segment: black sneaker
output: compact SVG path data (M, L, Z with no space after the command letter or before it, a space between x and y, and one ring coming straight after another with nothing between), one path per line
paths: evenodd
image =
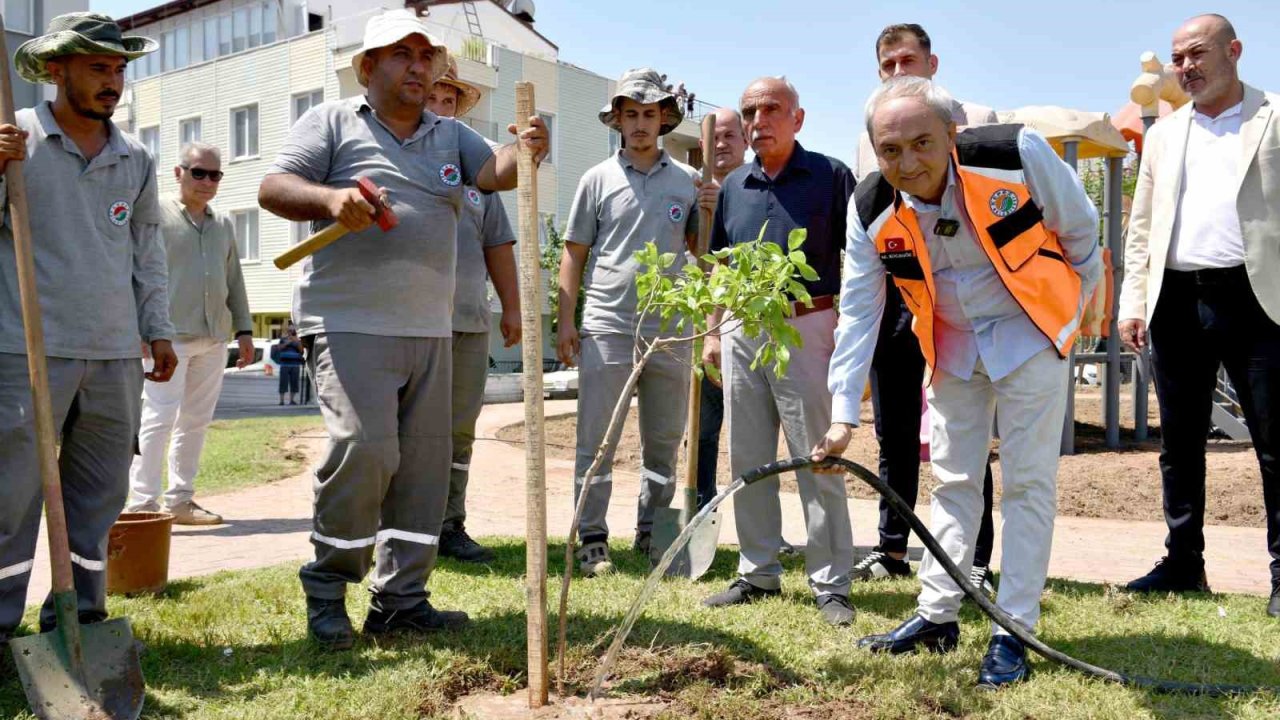
M493 551L477 543L466 531L464 526L458 524L456 528L443 529L439 541L439 554L444 557L453 558L463 562L480 563L492 562L495 558Z
M846 626L851 624L855 616L855 611L846 595L829 593L818 596L817 603L823 620L833 626Z
M633 551L642 556L647 558L650 554L652 534L650 531L637 531L633 544Z
M306 601L309 632L318 644L328 650L347 650L354 644L354 631L345 608L345 599L329 600L307 596Z
M910 563L905 560L896 559L878 550L873 550L852 568L851 579L855 581L863 581L899 577L909 577L911 573Z
M398 631L405 631L421 633L452 629L463 626L469 622L469 616L465 612L436 610L426 599L411 608L400 610L383 610L375 598L371 605L363 627L363 633L377 635Z
M1271 596L1267 608L1267 614L1271 617L1276 618L1280 618L1280 581L1273 580Z
M1167 556L1156 563L1152 570L1147 574L1128 583L1124 589L1137 592L1172 592L1176 593L1191 592L1211 592L1207 580L1202 560L1176 561Z
M755 586L743 579L737 578L727 590L703 599L702 604L706 607L719 607L731 605L749 603L760 599L781 595L781 589L766 589Z

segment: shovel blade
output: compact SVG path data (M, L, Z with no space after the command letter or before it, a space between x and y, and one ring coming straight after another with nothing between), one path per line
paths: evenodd
M33 713L42 720L136 720L141 713L144 697L144 682L137 649L127 618L119 618L98 623L82 625L80 629L84 659L82 668L74 669L70 666L66 644L58 629L37 635L11 639L10 644L24 690Z
M701 526L695 529L686 546L680 550L666 572L667 576L697 579L709 569L715 557L720 529L720 515L717 509L709 515ZM650 556L651 564L655 565L685 527L680 508L657 508L655 512L651 541Z

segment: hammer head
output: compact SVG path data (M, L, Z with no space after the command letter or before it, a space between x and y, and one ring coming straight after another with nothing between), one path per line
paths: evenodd
M373 220L384 232L398 226L398 219L388 204L384 203L378 186L366 176L357 178L357 185L363 196L375 209Z

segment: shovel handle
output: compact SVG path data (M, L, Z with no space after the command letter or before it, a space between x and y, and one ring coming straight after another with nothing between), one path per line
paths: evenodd
M687 423L687 443L685 477L685 505L682 511L682 518L685 523L694 515L697 495L697 472L699 457L698 442L700 431L701 378L695 373L691 373L690 380ZM702 119L701 132L703 157L702 180L704 184L711 182L714 157L715 114L709 113ZM699 229L696 247L696 258L703 271L707 269L701 258L708 250L714 214L700 207ZM702 342L696 339L692 348L694 365L700 361Z
M55 446L56 432L51 408L42 321L36 280L24 173L20 162L10 160L5 167L5 178L16 259L16 266L32 396L37 446L37 456L42 485L51 558L52 590L56 593L74 590L65 513ZM0 123L16 125L9 61L2 20L0 20Z
M340 223L335 222L310 236L306 239L282 253L274 259L273 263L280 270L284 270L303 259L328 246L348 233L348 229Z

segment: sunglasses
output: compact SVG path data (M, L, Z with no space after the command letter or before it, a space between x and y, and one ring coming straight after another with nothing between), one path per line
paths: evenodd
M209 179L214 182L220 182L224 175L223 171L217 170L207 170L203 168L185 166L181 166L191 174L194 179L199 180Z

